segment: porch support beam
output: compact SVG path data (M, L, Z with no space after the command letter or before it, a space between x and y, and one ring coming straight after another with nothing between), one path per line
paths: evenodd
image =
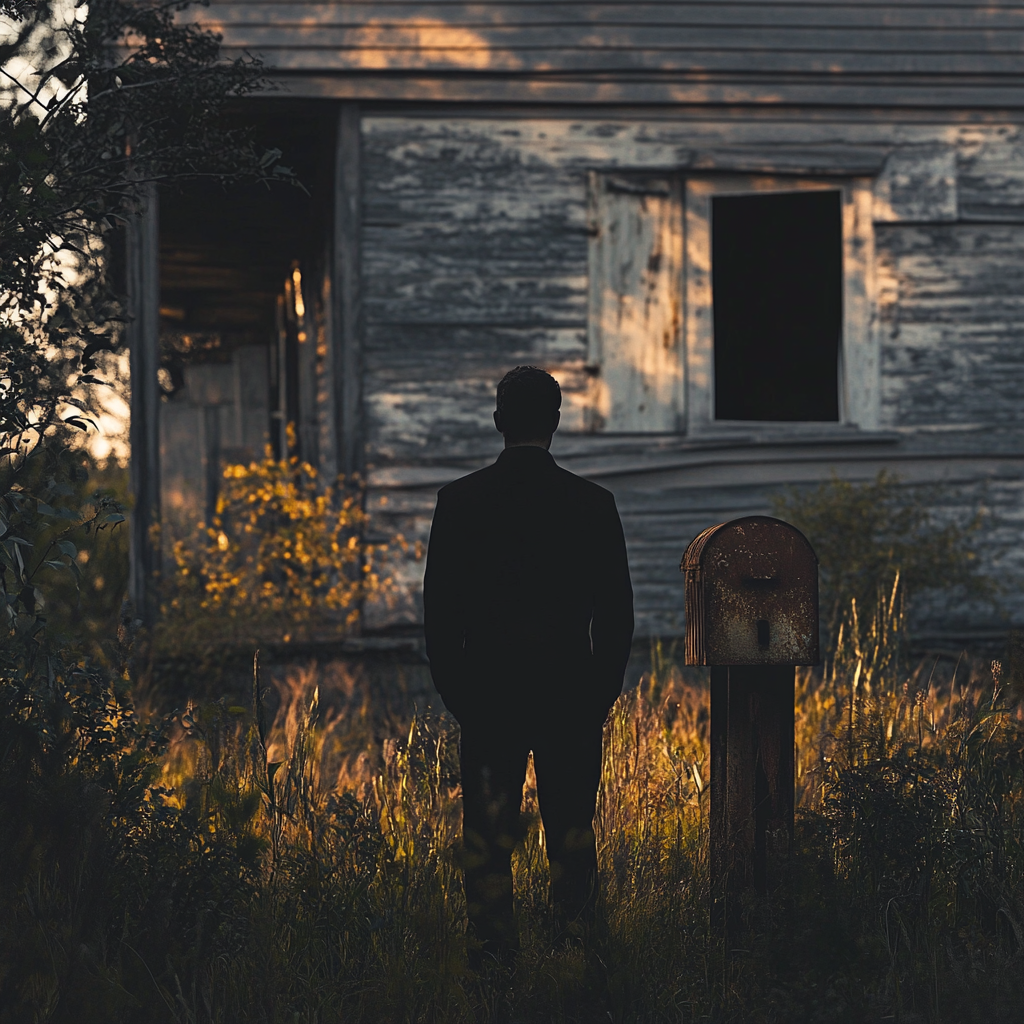
M339 106L335 155L333 287L334 306L333 375L336 447L338 470L347 477L363 471L362 370L363 325L361 295L361 119L359 103L343 101Z

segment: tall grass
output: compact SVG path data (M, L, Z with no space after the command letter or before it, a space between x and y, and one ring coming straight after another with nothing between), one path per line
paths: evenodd
M373 709L349 679L349 702L318 701L328 675L309 668L277 681L278 710L269 721L264 681L257 670L251 707L217 702L190 707L177 719L168 749L148 755L160 778L148 795L136 780L134 809L121 814L132 835L130 886L95 871L91 903L120 907L99 935L81 934L78 973L56 971L40 952L15 1013L0 1009L3 1020L103 1020L201 1022L721 1021L1016 1020L1022 989L1024 721L1019 707L1004 700L999 667L907 665L900 647L902 612L896 591L865 616L852 607L824 672L800 671L797 688L798 838L786 885L746 902L744 940L728 950L709 927L707 829L710 794L707 685L699 670L681 670L660 647L653 651L651 671L619 700L608 719L597 818L601 895L599 922L574 945L555 944L547 904L547 869L533 773L527 775L523 807L531 828L513 860L522 951L510 962L471 969L459 859L460 810L456 727L447 716L420 714L371 722ZM18 919L59 945L59 923L73 897L70 881L49 869L22 886ZM96 834L115 836L120 825L108 818ZM18 987L0 976L0 993Z
M1020 804L1023 783L1021 709L1003 703L998 674L959 669L952 676L923 664L907 672L900 649L902 612L896 588L864 621L853 606L824 673L800 672L797 702L799 837L788 886L746 904L748 949L725 949L708 928L707 823L710 790L707 691L698 675L687 675L656 649L651 673L618 701L606 725L603 773L596 821L602 889L602 922L578 947L553 947L546 898L546 860L532 774L528 775L523 807L532 828L514 863L522 951L514 962L475 974L469 970L458 852L457 737L450 719L419 715L377 750L345 743L351 724L338 713L317 724L315 679L293 674L274 723L263 731L258 706L249 723L220 715L218 739L193 724L180 736L165 764L165 784L175 795L196 786L207 795L213 830L247 830L264 848L253 883L248 940L233 954L206 965L184 1019L334 1020L738 1020L997 1019L1014 1007L1024 916Z

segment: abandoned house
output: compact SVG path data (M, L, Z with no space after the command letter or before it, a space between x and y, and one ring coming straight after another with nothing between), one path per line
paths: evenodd
M199 186L159 197L136 226L131 243L134 481L139 523L157 515L174 530L209 515L223 464L286 449L289 422L300 454L329 473L362 473L378 528L426 539L437 487L494 459L502 443L491 422L495 382L513 365L532 362L553 372L564 390L563 419L552 450L560 464L613 490L626 527L640 636L679 635L684 614L680 554L702 528L738 515L769 510L772 492L830 478L869 480L886 467L909 484L937 482L940 516L987 508L982 550L1011 620L1024 623L1024 597L1017 586L1024 548L1024 4L970 0L634 0L600 3L577 0L323 0L216 0L197 15L221 34L227 52L260 55L279 89L246 102L260 142L282 149L306 186L262 197ZM958 642L1006 629L990 612L950 607L935 620L934 633ZM408 563L409 604L366 625L379 633L415 633L417 564ZM156 555L139 529L134 540L136 594Z

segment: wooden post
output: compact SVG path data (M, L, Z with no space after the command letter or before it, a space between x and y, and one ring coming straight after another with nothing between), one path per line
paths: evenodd
M159 383L159 229L158 202L155 187L147 188L143 206L129 224L127 231L127 286L130 319L127 328L130 363L131 393L130 416L130 484L134 507L130 519L130 595L137 617L149 628L154 623L158 608L157 577L160 567L160 548L152 529L159 522L160 508Z
M221 405L215 404L202 407L203 424L203 451L205 462L205 484L204 521L207 527L212 527L216 512L222 474Z
M298 432L299 450L302 460L314 466L320 466L318 397L317 388L317 345L314 322L312 277L304 276L302 280L302 291L304 300L302 316L297 315L296 330L299 405L297 426ZM308 272L308 264L303 267Z
M338 450L339 438L336 425L337 421L336 361L333 354L336 340L335 325L337 314L334 298L334 262L332 257L334 242L333 229L325 234L323 252L317 268L320 279L317 307L317 350L325 354L317 366L318 457L322 480L333 482L340 471L341 454Z
M348 477L363 470L362 398L361 224L362 206L361 170L361 115L358 103L345 101L340 104L335 155L333 286L334 315L331 319L333 330L332 359L337 469Z
M288 395L287 336L285 306L285 296L279 293L276 304L276 343L272 359L273 374L271 379L276 406L271 415L271 435L274 454L277 459L286 461L290 456L288 441Z
M752 666L712 667L711 672L711 756L712 768L710 852L714 923L734 936L739 917L738 893L751 888L762 893L777 884L792 845L794 821L794 693L795 671L792 666Z

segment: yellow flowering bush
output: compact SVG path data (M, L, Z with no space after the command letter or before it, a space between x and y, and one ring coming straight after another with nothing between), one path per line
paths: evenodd
M276 461L268 451L261 461L226 467L212 522L200 525L196 536L172 544L173 571L165 587L160 646L173 655L174 649L215 640L231 643L268 643L337 638L352 629L366 600L388 600L395 588L391 578L381 571L390 556L409 547L400 534L386 543L369 543L365 538L368 517L362 505L360 489L340 479L332 486L322 484L316 468L294 457Z

